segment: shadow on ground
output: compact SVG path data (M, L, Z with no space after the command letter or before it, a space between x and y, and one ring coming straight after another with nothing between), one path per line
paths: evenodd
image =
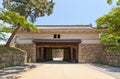
M104 73L112 76L116 78L116 79L120 79L120 68L116 67L112 67L107 65L95 64L90 64L92 67Z
M75 62L70 62L59 60L55 60L53 61L41 62L41 64L79 64Z
M120 68L116 67L114 67L106 65L94 64L94 66L96 66L105 70L111 72L120 72Z
M38 65L36 64L24 64L26 65L18 66L10 67L2 69L0 69L0 79L12 79L12 77L21 72L23 72L32 68L34 68Z

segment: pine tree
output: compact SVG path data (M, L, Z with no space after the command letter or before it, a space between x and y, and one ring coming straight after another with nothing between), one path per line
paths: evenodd
M15 12L22 16L24 16L26 20L28 20L32 22L33 24L36 20L36 18L41 17L46 15L50 16L48 15L52 14L53 10L54 4L53 0L49 1L51 0L3 0L3 4L4 8L8 10L9 11ZM8 40L5 46L9 46L10 44L10 43L15 35L20 28L22 26L18 23L17 27L16 28L13 32L9 39ZM30 27L26 28L29 29L29 28Z

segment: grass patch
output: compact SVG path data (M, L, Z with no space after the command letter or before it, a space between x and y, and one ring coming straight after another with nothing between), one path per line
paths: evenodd
M18 52L25 53L27 52L23 50L15 47L5 47L2 45L0 45L0 51L6 52L13 51Z

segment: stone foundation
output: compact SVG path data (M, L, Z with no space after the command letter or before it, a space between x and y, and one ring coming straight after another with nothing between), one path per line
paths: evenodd
M120 52L104 52L102 48L102 45L98 44L79 44L79 47L78 52L79 50L78 55L78 62L81 63L99 63L115 66L120 66ZM35 44L17 44L16 47L20 48L26 51L27 51L27 57L28 55L27 60L29 62L36 62L36 48Z
M120 67L120 52L103 52L101 56L101 63L104 64L113 66L117 66Z
M12 66L21 65L25 63L26 61L25 62L26 58L27 55L25 54L27 53L17 50L16 51L14 47L11 51L10 49L12 48L8 47L10 48L3 47L5 48L1 47L0 48L0 68ZM6 50L1 50L1 48L4 49Z
M79 46L78 61L78 62L83 63L95 63L99 62L100 58L100 54L102 51L102 46L99 44L80 44ZM27 51L27 61L30 62L36 62L36 48L35 44L16 44L16 47L20 48L26 51Z
M35 44L16 44L15 46L26 51L27 51L27 62L29 63L34 62L32 63L36 62L36 48Z
M79 47L78 60L78 62L83 63L98 63L100 59L100 54L102 51L102 46L99 44L80 44Z

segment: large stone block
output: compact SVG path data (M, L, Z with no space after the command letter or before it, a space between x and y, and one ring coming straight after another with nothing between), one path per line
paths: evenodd
M102 51L102 45L98 44L81 44L79 45L79 49L78 58L79 62L90 63L97 63L98 62L99 64L99 60L100 54Z

